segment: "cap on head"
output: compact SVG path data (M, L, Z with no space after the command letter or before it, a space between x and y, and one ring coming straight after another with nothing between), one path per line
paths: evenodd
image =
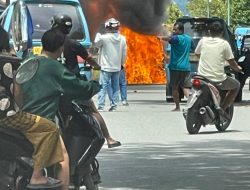
M72 20L70 16L66 15L57 15L53 17L51 21L51 26L53 29L56 28L60 30L65 34L69 34L70 31L72 27Z
M105 21L105 28L108 30L114 30L114 31L118 30L120 26L120 22L114 18L111 18Z

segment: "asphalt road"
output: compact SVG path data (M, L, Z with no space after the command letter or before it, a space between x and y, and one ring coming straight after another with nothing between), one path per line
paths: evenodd
M100 164L100 173L102 178L102 182L99 186L101 190L250 190L250 184L250 112L250 92L247 85L243 93L244 102L236 104L233 121L227 131L223 133L219 133L214 126L208 126L201 129L199 135L189 135L185 127L185 121L181 112L170 112L174 107L174 103L166 103L165 98L165 90L164 86L159 85L153 86L129 86L128 97L130 106L119 106L117 112L101 112L113 137L122 142L122 146L118 148L108 149L106 143L97 157ZM184 108L186 102L182 102L181 107ZM97 103L97 97L93 98Z

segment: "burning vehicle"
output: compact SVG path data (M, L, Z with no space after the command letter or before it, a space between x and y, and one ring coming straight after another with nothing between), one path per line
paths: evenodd
M162 28L162 23L164 23L167 17L166 12L166 8L171 0L100 0L81 0L82 7L86 13L86 18L89 24L90 35L93 40L96 33L107 18L113 17L117 19L121 22L121 33L126 37L128 46L128 53L126 65L126 69L128 84L165 84L166 82L165 72L163 67L164 51L160 40L156 37Z

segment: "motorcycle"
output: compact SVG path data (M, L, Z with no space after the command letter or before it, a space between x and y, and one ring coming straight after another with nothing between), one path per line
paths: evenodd
M206 78L197 74L194 74L191 81L192 83L192 87L187 102L186 108L183 113L183 115L186 120L186 127L189 134L197 134L202 126L215 125L218 131L222 132L226 130L229 126L232 120L233 115L234 111L234 106L233 104L224 111L222 108L220 108L221 99L224 99L225 95L226 95L227 91L218 90L214 84ZM227 68L227 74L230 74L231 72L229 68Z
M98 184L102 182L99 173L99 164L96 157L103 145L105 141L99 124L97 120L91 113L91 111L88 106L87 106L80 101L72 101L70 106L66 104L67 100L62 100L58 115L59 121L59 126L61 127L62 133L66 148L68 152L70 160L70 167L71 185L70 189L73 187L74 190L79 190L81 186L85 186L87 190L98 190Z
M64 141L69 155L70 163L70 185L69 189L75 190L79 190L81 186L85 186L87 190L98 190L98 185L101 181L99 173L99 165L97 159L95 158L104 143L104 139L100 127L95 118L90 115L86 115L86 113L80 104L79 106L76 102L72 102L71 115L63 113L58 114L58 118ZM27 140L23 134L16 130L2 127L0 127L0 184L1 190L26 190L26 187L31 177L33 169L32 168L32 160L31 158L33 150L32 144ZM45 175L48 176L55 177L57 172L57 168L56 165L44 170ZM78 125L80 121L82 125Z

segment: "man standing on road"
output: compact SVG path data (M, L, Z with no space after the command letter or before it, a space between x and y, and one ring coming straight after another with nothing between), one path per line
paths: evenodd
M228 92L224 100L221 105L222 109L224 110L232 104L239 90L240 85L237 80L227 76L224 70L226 60L234 70L241 73L241 67L236 63L233 55L232 50L228 42L223 39L222 40L223 28L220 22L216 21L210 25L210 33L211 37L205 37L200 40L196 48L195 53L200 57L198 69L198 73L203 76L216 83L218 88L221 90L227 90Z
M184 26L182 23L178 22L174 24L173 31L173 35L170 37L160 37L160 39L167 41L171 44L170 58L169 67L168 65L170 72L170 84L172 88L172 93L173 99L176 105L175 109L171 110L174 111L180 111L179 89L181 87L185 96L188 97L190 88L189 76L190 74L190 69L189 54L193 46L192 38L188 35L184 33Z
M98 96L98 111L104 111L105 103L105 99L108 88L110 87L111 95L111 107L108 111L116 111L117 105L119 98L119 75L122 67L125 63L127 52L127 48L126 41L125 37L120 34L119 33L120 22L113 18L110 18L105 23L105 27L107 32L104 34L97 33L95 40L95 45L99 48L99 52L98 63L101 67L100 82L102 86Z

